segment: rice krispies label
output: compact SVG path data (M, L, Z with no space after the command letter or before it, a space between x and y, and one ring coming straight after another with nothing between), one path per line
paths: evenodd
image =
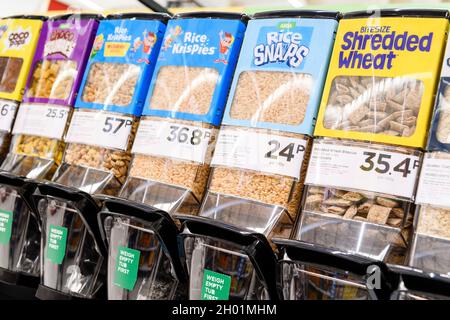
M75 106L77 108L98 109L140 116L165 30L165 24L158 20L102 20L99 25L90 56L88 61Z
M66 20L51 20L44 22L29 74L24 98L23 102L50 104L70 106L74 105L75 100L99 22L94 19L80 19L75 15Z
M315 135L330 137L362 140L415 147L425 147L431 109L433 104L440 64L442 60L448 22L445 18L378 17L372 18L342 19L339 24L334 49L319 111Z
M161 48L144 107L143 115L174 118L209 123L218 126L221 121L234 70L239 53L246 25L241 20L211 19L192 19L173 19L168 23Z
M337 25L337 21L333 19L285 18L277 19L256 19L249 22L224 115L223 124L270 129L305 134L312 134L334 39L334 35Z
M39 37L43 22L42 20L28 19L4 19L0 21L0 98L17 101L21 102L27 79L33 57Z

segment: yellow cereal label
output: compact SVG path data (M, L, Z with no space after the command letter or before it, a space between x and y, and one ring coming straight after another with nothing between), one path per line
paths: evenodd
M124 57L128 51L129 47L130 47L130 43L118 42L108 42L105 44L104 55L106 57Z
M38 19L2 19L0 22L0 98L17 101L21 101L35 50L38 40L43 21Z
M362 140L415 147L424 147L442 60L449 20L442 18L393 17L379 17L377 18L366 18L342 19L339 25L328 74L324 89L316 127L314 135L330 137Z

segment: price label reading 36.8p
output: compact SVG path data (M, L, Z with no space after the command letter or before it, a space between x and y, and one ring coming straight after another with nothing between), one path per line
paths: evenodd
M0 99L0 130L10 132L12 128L12 124L15 116L18 104L17 102Z
M420 157L415 154L408 154L392 151L379 150L374 148L354 146L337 145L330 143L315 143L313 146L310 163L308 169L306 180L306 184L312 184L347 189L353 189L369 191L394 195L407 198L413 198L420 164Z
M200 126L172 123L161 121L145 120L141 120L133 146L132 152L137 153L172 158L200 163L209 163L211 158L212 146L211 142L215 139L217 129L205 128Z

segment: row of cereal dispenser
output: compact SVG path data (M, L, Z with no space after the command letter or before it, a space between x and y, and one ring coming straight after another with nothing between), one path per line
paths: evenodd
M343 14L325 11L278 11L257 13L250 18L242 14L205 12L181 14L172 18L164 14L70 15L53 17L21 16L0 19L0 122L3 164L0 179L0 282L31 285L40 277L37 295L40 299L99 298L106 287L109 299L304 299L415 298L428 296L440 298L448 287L450 232L450 169L448 152L450 143L450 99L447 37L449 13L442 10L386 10ZM370 289L366 283L374 273L380 275L383 286ZM442 275L438 279L402 265Z

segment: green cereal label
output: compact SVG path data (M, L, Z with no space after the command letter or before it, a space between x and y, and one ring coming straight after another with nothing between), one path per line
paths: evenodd
M292 29L296 27L296 23L294 22L281 22L278 24L278 28L281 29Z
M50 225L49 232L47 240L47 247L46 256L48 260L56 264L61 264L63 261L65 256L67 239L67 228L59 226Z
M0 209L0 244L8 244L10 240L11 237L13 214L11 211L7 211L3 210Z
M115 272L114 285L132 291L135 285L137 279L140 257L140 251L132 249L126 247L118 246L118 252L116 260Z
M231 280L230 276L224 274L218 273L205 269L204 273L201 296L201 300L228 300L229 296Z

